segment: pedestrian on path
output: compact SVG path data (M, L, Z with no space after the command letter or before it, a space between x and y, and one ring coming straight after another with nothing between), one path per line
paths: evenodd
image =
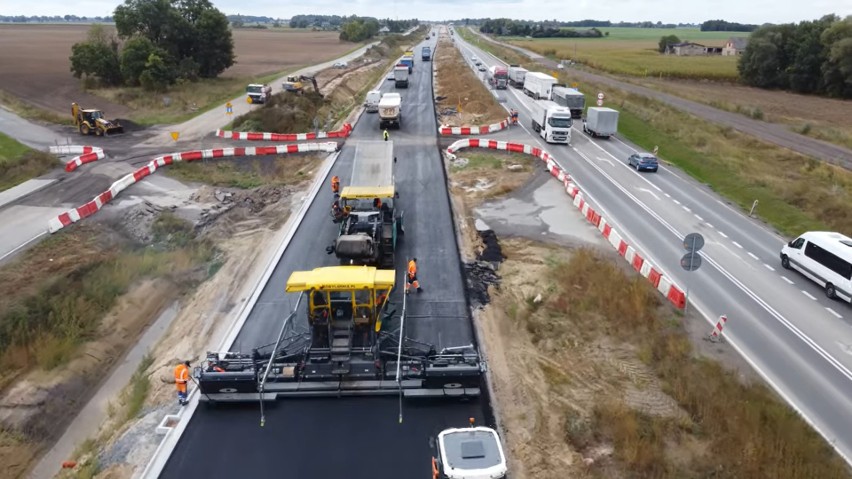
M187 404L187 384L189 380L190 368L190 361L186 361L177 365L174 371L174 376L176 385L179 404L182 406Z

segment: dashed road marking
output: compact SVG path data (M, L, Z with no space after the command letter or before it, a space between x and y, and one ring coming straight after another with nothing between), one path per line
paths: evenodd
M688 212L691 212L691 209L684 205L685 206L682 206L683 209Z
M679 205L681 204L677 199L673 199L674 203Z
M768 264L764 263L764 266L771 271L775 271L775 268Z
M664 193L665 196L669 198L671 198L671 195L667 193Z
M831 308L827 307L825 309L837 318L842 320L842 316Z
M793 285L794 283L793 281L789 279L785 276L781 276L781 278L789 284Z
M754 254L750 252L747 252L747 254L751 257L756 260L759 260L759 257Z
M708 227L712 229L715 229L713 225L711 223L707 222L706 223L705 223L707 226Z
M806 291L805 290L801 290L802 293L806 296L812 300L816 301L816 297L815 297Z
M735 241L732 241L733 244L739 248L741 248L742 250L743 246L742 245Z
M723 237L725 238L729 238L728 237L724 232L720 231L717 232Z
M704 221L702 217L697 214L694 214L695 217L700 221Z

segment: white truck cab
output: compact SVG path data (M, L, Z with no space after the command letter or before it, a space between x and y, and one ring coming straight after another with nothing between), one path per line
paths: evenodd
M437 457L433 457L432 471L434 477L445 479L504 479L508 471L505 456L499 436L495 430L485 427L475 427L471 419L471 426L466 428L452 428L442 431L438 436L436 443Z
M571 140L571 131L573 122L570 108L561 106L550 100L539 100L533 103L532 110L532 127L546 142L550 143L569 144Z

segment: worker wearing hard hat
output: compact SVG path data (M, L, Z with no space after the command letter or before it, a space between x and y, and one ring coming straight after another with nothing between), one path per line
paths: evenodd
M333 194L338 195L340 190L340 178L336 175L332 177L331 182L331 186Z
M176 384L178 400L180 405L182 406L187 404L187 384L189 380L190 369L190 365L189 361L186 361L177 365L174 371L175 384Z
M408 294L410 287L416 288L417 292L422 292L422 288L420 286L419 281L416 276L417 272L417 260L418 259L414 258L409 261L405 287L405 293Z

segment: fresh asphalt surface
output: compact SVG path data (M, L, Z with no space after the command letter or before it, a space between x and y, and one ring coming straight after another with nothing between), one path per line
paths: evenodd
M266 427L259 428L259 407L255 404L232 407L198 408L160 477L169 478L295 477L307 479L429 477L430 439L446 427L466 425L469 416L483 421L485 405L480 402L403 402L403 420L400 425L397 397L281 400L266 412ZM473 343L472 327L467 310L463 279L441 157L437 145L430 65L419 60L420 44L415 50L415 65L408 90L402 88L402 129L389 131L397 159L396 183L405 220L405 233L396 259L398 288L391 300L400 304L404 268L408 257L418 257L418 275L425 292L409 297L406 336L442 347L462 346ZM338 264L335 257L324 252L338 231L329 216L332 199L330 188L323 186L264 289L231 350L249 351L254 347L274 343L282 321L292 309L297 296L283 292L290 272ZM376 114L364 113L328 176L339 175L344 187L350 178L356 142L382 139ZM381 91L395 91L392 81L384 81ZM300 317L299 329L305 329L303 313Z
M514 140L544 147L578 183L594 207L612 222L625 239L689 291L690 305L713 321L724 313L728 319L725 335L787 400L802 412L847 459L852 456L852 375L849 371L852 366L852 307L847 303L829 300L818 286L795 272L781 269L778 253L786 240L762 225L730 207L718 196L674 169L663 165L657 173L638 173L626 166L626 159L636 148L615 137L609 140L592 138L582 133L581 123L575 124L570 146L545 144L537 134L529 132L530 104L534 101L519 90L511 88L497 92L507 107L518 108L523 128L514 130ZM703 264L698 271L689 273L680 268L679 262L684 253L681 243L682 236L697 231L706 237L706 245L702 250ZM466 43L456 35L455 39L466 58L475 55L489 66L498 63L494 57ZM573 209L567 200L566 208Z

